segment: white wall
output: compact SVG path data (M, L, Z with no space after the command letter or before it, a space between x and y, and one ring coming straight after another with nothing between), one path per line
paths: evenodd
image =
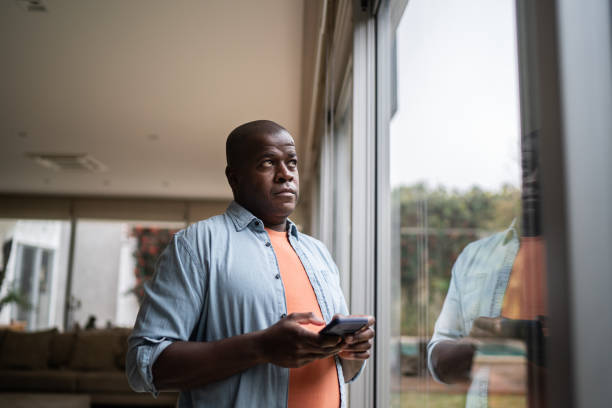
M96 327L102 327L109 321L114 322L116 314L116 296L118 289L120 258L122 235L122 223L114 222L79 221L76 226L75 249L72 288L72 295L81 302L81 307L73 312L73 322L77 322L83 327L86 323L89 316L93 314L96 318Z

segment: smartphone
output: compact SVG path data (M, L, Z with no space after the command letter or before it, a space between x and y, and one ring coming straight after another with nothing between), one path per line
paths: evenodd
M326 325L320 332L320 334L327 335L334 335L342 337L352 334L356 332L368 324L368 318L360 317L344 317L342 318L335 318Z

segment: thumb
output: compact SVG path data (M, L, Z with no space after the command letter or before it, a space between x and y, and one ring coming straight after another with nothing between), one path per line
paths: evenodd
M308 312L304 313L293 313L289 316L298 323L303 324L307 324L324 325L325 321L322 320L315 316L315 314L311 312Z

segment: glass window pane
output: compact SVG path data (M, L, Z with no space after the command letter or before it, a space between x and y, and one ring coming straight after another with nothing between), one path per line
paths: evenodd
M26 303L19 305L16 315L18 320L28 322L28 326L36 322L30 322L32 316L30 315L31 303L35 300L34 287L34 283L36 270L36 257L37 253L36 248L31 246L19 245L17 250L19 258L18 277L18 284L17 288L23 299Z
M411 0L393 21L394 50L390 53L395 60L391 71L396 73L394 111L390 124L390 163L393 276L397 276L391 309L401 332L391 340L399 353L398 363L393 369L393 406L401 407L540 406L536 396L543 394L543 336L545 324L545 281L543 259L544 250L538 227L537 134L527 135L521 139L519 110L515 4L512 0L491 1Z
M350 99L350 90L353 84L349 81L345 86L346 88L343 92L345 97L341 99L336 113L333 136L333 148L334 152L333 169L334 196L333 215L334 227L332 233L332 253L340 272L341 284L346 300L350 304L351 221L352 171L352 105Z
M70 225L69 221L48 220L0 219L0 239L2 243L2 261L0 265L0 298L6 301L0 311L0 326L10 326L15 329L40 330L52 327L63 328L63 323L70 235Z
M39 249L40 253L40 264L38 280L38 297L36 305L36 313L37 319L41 322L48 322L49 319L51 295L51 286L53 275L53 261L54 251L46 249Z
M75 253L71 295L70 326L76 324L85 329L112 327L132 327L138 312L140 302L144 294L144 285L153 275L157 259L169 242L175 232L184 227L184 223L168 222L78 220L75 239Z

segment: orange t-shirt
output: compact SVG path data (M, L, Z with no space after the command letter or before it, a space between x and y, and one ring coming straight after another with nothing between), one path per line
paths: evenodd
M290 370L288 408L314 407L321 408L338 408L340 404L340 392L337 372L334 357L317 360L305 366ZM323 321L322 314L315 293L304 268L299 258L289 242L286 232L279 232L266 228L270 238L277 260L285 291L287 314L306 312L312 312ZM321 326L309 324L304 326L315 333L321 330Z
M547 300L546 285L546 273L544 241L542 237L522 237L519 250L514 262L504 298L502 309L502 317L514 319L535 320L540 316L547 316L546 307Z

